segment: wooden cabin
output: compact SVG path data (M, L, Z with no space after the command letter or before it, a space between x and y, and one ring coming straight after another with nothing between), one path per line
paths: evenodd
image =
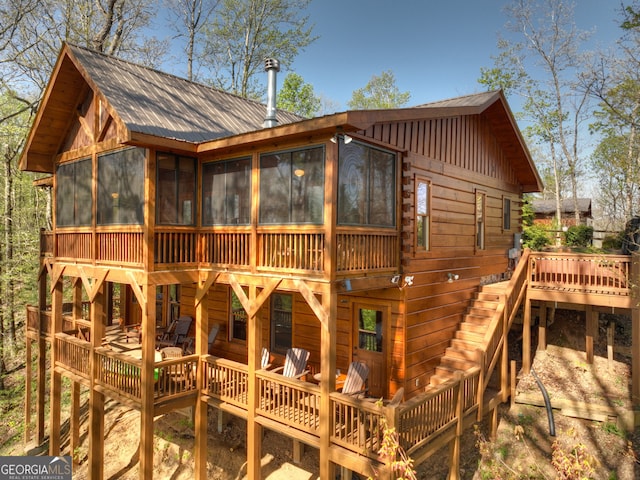
M273 429L293 437L297 457L303 444L319 448L321 478L329 478L336 465L348 472L390 474L389 462L379 456L381 418L399 430L402 446L418 463L446 443L452 444L451 471L459 460L459 433L489 405L483 398L493 370L505 378L505 333L525 295L529 260L519 261L522 193L539 191L542 184L502 91L486 92L405 109L349 111L306 120L282 111L268 115L265 105L65 43L61 51L21 158L21 169L53 176L54 229L42 234L39 306L28 307L28 357L34 340L39 348L36 439L44 438L44 398L50 398L50 454L60 453L61 376L72 379L73 398L71 450L77 440L79 384L90 390L90 478L103 478L104 399L111 398L141 410L140 479L153 477L153 416L191 406L195 416L194 452L197 478L206 478L207 406L247 419L247 476L260 479L261 429ZM336 392L336 371L346 372L354 360L368 365L368 397L391 399L401 388L404 393L400 406L367 402ZM178 317L193 319L188 335L194 349L176 358L158 358L156 340ZM289 379L263 368L262 351L272 365L282 364L288 348L308 350L307 378ZM51 381L48 390L44 382L45 342L50 342ZM508 285L508 293L478 292L499 283ZM504 383L492 400L504 401L508 394ZM219 332L210 346L207 336L215 324ZM27 397L27 424L32 401Z
M573 199L563 199L560 206L561 214L561 223L560 227L568 227L578 225L593 226L592 203L590 198L577 198L577 205L579 222L576 222L576 208ZM550 228L556 223L556 204L555 200L540 200L532 200L532 205L534 216L534 223Z

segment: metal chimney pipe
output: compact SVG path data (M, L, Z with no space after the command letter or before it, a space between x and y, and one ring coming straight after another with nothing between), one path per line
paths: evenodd
M276 116L276 76L280 69L279 61L274 58L265 58L265 70L267 74L268 83L267 88L267 110L265 119L263 125L264 128L268 128L276 126L278 123Z

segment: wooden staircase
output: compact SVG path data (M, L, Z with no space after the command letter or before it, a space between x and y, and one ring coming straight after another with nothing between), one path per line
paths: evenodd
M480 288L467 311L463 320L446 350L430 380L429 387L437 386L453 378L456 371L465 371L471 368L479 366L479 355L478 350L482 348L487 331L500 303L501 296L507 285L507 281L484 286Z

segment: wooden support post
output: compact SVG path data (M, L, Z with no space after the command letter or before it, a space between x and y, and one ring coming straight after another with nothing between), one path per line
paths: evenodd
M508 316L506 312L503 320L504 324L503 337L503 343L500 361L501 359L500 374L500 389L502 402L506 402L509 394L509 366L508 361L509 353L508 330Z
M153 446L154 432L154 391L155 383L154 374L155 352L156 326L156 286L145 283L142 287L143 300L140 304L142 311L142 347L141 392L140 433L140 453L139 476L140 480L153 479L153 458L154 450Z
M495 441L497 437L498 419L499 420L498 410L497 406L492 409L491 416L491 441Z
M56 281L52 289L51 326L51 369L50 392L50 420L49 455L54 456L59 456L61 449L61 440L60 436L61 422L61 395L62 383L61 374L55 371L55 365L57 358L57 343L55 339L55 335L62 330L62 320L63 282L61 276Z
M464 424L464 387L464 377L462 372L459 371L455 373L454 378L457 384L456 391L456 415L457 421L455 438L450 442L449 463L449 471L448 480L456 480L460 479L460 464L461 440Z
M632 267L630 284L633 301L632 316L632 352L640 352L640 256L637 252L632 255ZM634 406L640 405L640 355L632 355L632 401Z
M598 313L593 311L592 305L586 305L585 311L586 321L586 337L585 341L586 349L586 360L588 364L593 364L594 360L594 341L597 335L598 321Z
M44 441L46 433L45 432L45 415L46 393L46 373L47 357L46 342L40 334L37 343L38 347L37 360L37 393L36 416L36 427L35 436L37 445L41 445Z
M98 372L101 367L95 355L95 349L100 347L105 333L104 322L104 284L98 288L97 293L91 301L90 310L91 329L90 340L92 347L90 387L89 398L89 479L102 480L104 473L104 408L105 398L104 394L96 390L94 382L98 377Z
M523 335L522 340L523 343L522 348L522 353L523 357L522 362L522 370L524 374L529 374L531 367L531 301L527 292L525 299L524 306Z
M293 452L293 460L294 464L300 464L302 460L302 457L304 453L304 443L300 442L299 440L293 439L293 444L292 448Z
M260 369L262 341L262 331L260 323L257 316L258 308L258 298L256 285L251 285L249 289L249 302L251 307L251 311L247 312L248 318L248 379L247 398L248 402L247 421L247 478L250 480L258 480L261 478L262 440L262 426L255 421L257 407L259 406L260 396L256 374L256 370Z
M321 374L320 390L321 394L320 403L320 478L325 479L334 478L334 468L330 460L331 430L333 423L333 414L329 395L335 388L336 352L336 340L337 294L334 287L327 287L322 296L322 307L327 314L325 318L321 320L321 360L320 364Z
M70 453L74 465L78 464L77 450L80 444L80 433L79 435L80 427L80 386L79 382L73 381L71 387L71 402L70 425L70 433L69 437L70 447Z
M517 383L516 374L516 361L512 360L510 363L510 376L511 378L510 382L511 398L510 407L513 408L515 404L516 390Z
M607 351L608 365L609 371L613 369L614 352L615 336L615 322L611 321L607 327Z
M194 456L195 464L195 478L201 480L206 480L207 476L207 402L202 400L200 396L196 399L194 428L195 434ZM200 297L196 304L195 313L196 326L195 337L195 351L201 358L208 353L208 334L209 322L208 311L209 305L208 288ZM200 386L204 384L203 378L204 374L202 366L204 362L201 362L197 371L197 385Z
M26 358L25 369L25 395L24 412L25 416L24 427L24 442L26 446L31 440L31 430L32 386L32 340L25 334L25 354Z
M45 412L46 390L46 341L43 337L43 330L42 323L43 317L42 312L47 308L47 274L43 272L39 278L38 291L38 307L39 327L38 331L37 350L37 358L36 375L37 379L36 398L37 396L36 411L35 440L37 445L41 445L44 441L45 435Z
M538 345L537 349L540 351L545 351L547 347L546 330L547 332L547 305L545 301L540 302L539 315L538 340Z

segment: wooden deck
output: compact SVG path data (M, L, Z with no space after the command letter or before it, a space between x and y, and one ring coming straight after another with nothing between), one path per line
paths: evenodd
M329 418L330 454L331 461L363 475L373 475L373 468L384 467L384 461L378 454L382 441L382 419L397 430L401 446L418 463L445 445L459 438L462 429L507 396L505 383L487 400L488 383L495 369L502 369L505 378L503 349L505 337L524 298L581 303L600 301L597 305L630 308L631 257L590 255L533 253L526 252L509 281L494 287L500 296L501 302L485 335L479 356L479 366L456 374L454 378L396 406L389 406L367 399L358 399L336 392L329 393L329 412L321 412L321 388L315 383L290 379L266 370L255 371L256 401L250 403L248 388L250 381L247 365L222 358L193 355L167 360L155 359L154 376L153 412L157 415L176 409L196 405L198 398L228 413L245 418L250 416L260 425L280 432L308 445L320 447L322 426L321 418ZM55 371L122 403L142 410L143 401L141 377L142 363L140 345L129 342L117 326L106 329L105 346L95 347L83 337L77 325L51 337L51 313L28 307L27 312L27 331L30 336L57 342ZM97 378L90 379L93 365L97 365ZM249 412L250 404L255 404L255 411Z

